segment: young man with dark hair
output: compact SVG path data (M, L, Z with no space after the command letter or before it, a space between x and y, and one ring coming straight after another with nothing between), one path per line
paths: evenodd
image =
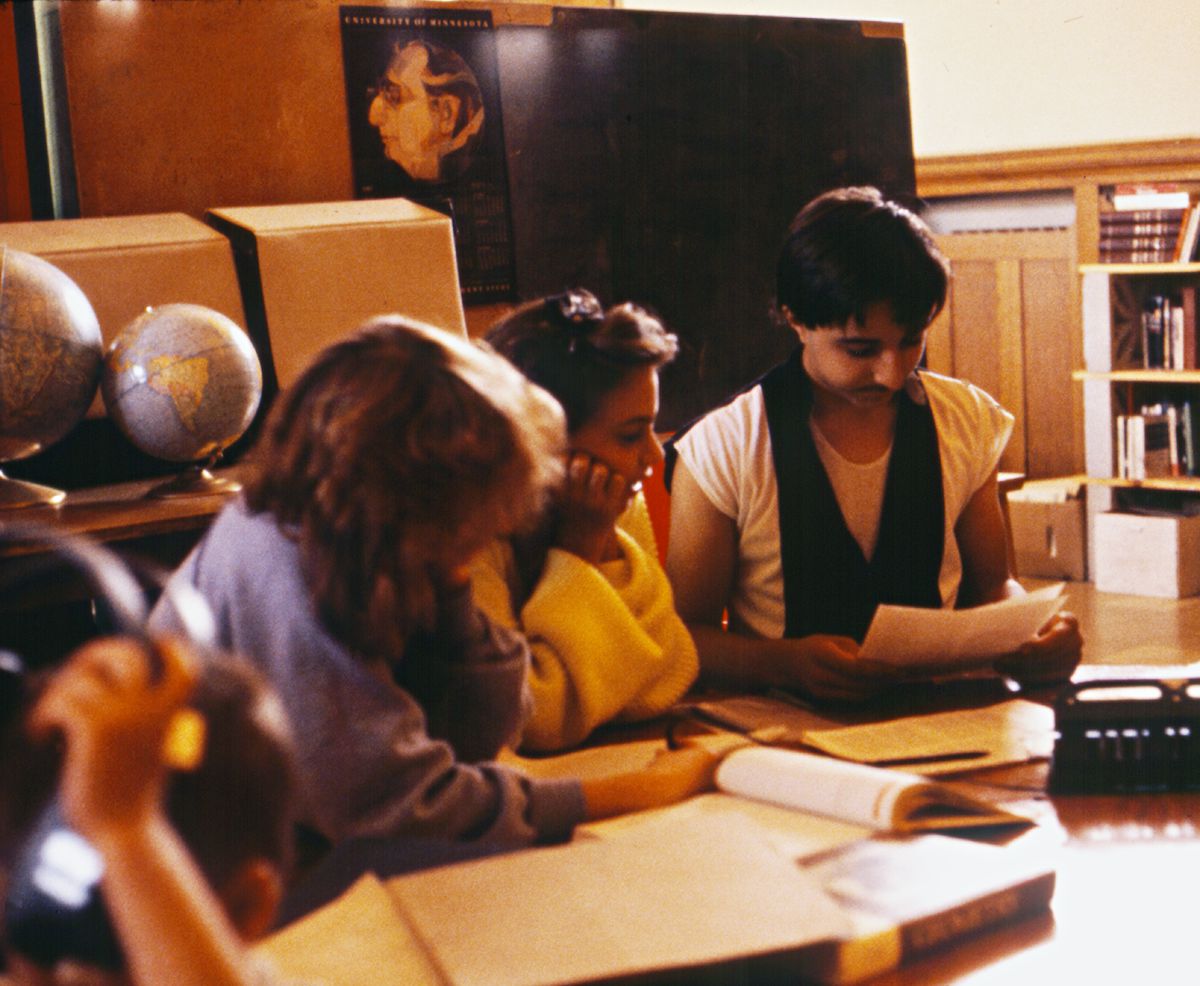
M751 387L676 436L671 453L674 470L667 568L680 611L696 639L704 674L737 684L793 687L821 700L860 700L896 681L895 669L857 656L876 606L883 603L940 608L971 606L1024 593L1008 569L1005 523L998 498L997 469L1014 419L979 387L920 368L929 325L945 304L949 270L929 231L913 213L871 188L847 188L823 194L799 212L790 228L777 264L777 312L800 340L794 355ZM1081 640L1075 618L1063 613L1018 651L995 662L998 670L1026 683L1067 679L1080 659Z

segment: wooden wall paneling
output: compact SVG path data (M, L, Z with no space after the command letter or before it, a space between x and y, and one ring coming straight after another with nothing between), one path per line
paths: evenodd
M1000 469L1031 474L1029 459L1028 432L1029 407L1026 402L1025 372L1023 338L1025 330L1022 290L1022 262L1016 258L1006 258L996 261L997 350L999 386L993 393L1002 405L1013 410L1016 418L1012 434L1000 464ZM1071 380L1068 373L1063 381Z
M330 2L226 4L168 1L155 3L67 3L60 6L63 55L71 119L80 213L84 217L182 211L200 218L209 207L353 198L336 4Z
M951 293L943 325L936 324L930 338L929 364L932 369L968 379L989 392L1016 416L1014 432L1000 468L1025 473L1031 478L1077 473L1082 462L1082 403L1071 378L1079 350L1079 300L1072 229L984 233L964 233L939 237L939 243L952 264Z
M998 319L996 269L994 261L954 259L952 263L953 276L949 304L953 343L952 364L954 374L980 386L999 398Z
M928 368L944 375L954 375L953 349L954 325L951 315L951 301L948 296L946 305L931 325L927 335L925 360Z
M1004 367L1003 352L1013 350L1004 340L1006 316L1011 321L1014 305L1012 299L1011 275L1005 276L996 259L956 260L952 260L953 273L949 315L953 325L953 374L986 390L1017 417L1013 436L1002 459L1001 468L1007 471L1025 472L1025 450L1023 424L1023 407L1006 388L1011 388L1014 375Z
M1031 259L1022 262L1023 358L1025 380L1025 420L1028 472L1029 477L1046 477L1083 473L1083 389L1071 380L1071 372L1079 366L1081 348L1078 302L1064 304L1064 299L1078 298L1078 276L1069 260Z
M14 16L16 7L11 3L0 3L0 222L28 220L32 217L25 152L24 121L22 109Z
M1099 207L1100 196L1097 186L1084 183L1074 186L1073 195L1075 210L1075 238L1078 263L1094 263L1099 261L1099 236L1100 232Z

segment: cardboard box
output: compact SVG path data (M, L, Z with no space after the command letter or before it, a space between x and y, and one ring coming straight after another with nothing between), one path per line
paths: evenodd
M209 223L227 236L233 245L248 323L263 360L268 386L287 387L318 350L351 331L366 318L383 313L400 313L465 336L466 328L457 272L451 219L402 198L343 202L213 209L206 214Z
M13 249L34 254L60 268L77 283L95 309L105 346L132 320L148 306L185 302L212 307L242 326L246 325L231 247L227 239L199 220L178 212L163 214L0 224L0 242ZM103 403L98 393L88 413L92 417L104 415Z
M1097 590L1108 592L1175 598L1189 597L1200 593L1200 517L1164 516L1109 512L1097 514L1094 519L1094 580Z
M1083 581L1086 577L1086 517L1085 504L1077 485L1072 489L1063 487L1053 488L1031 485L1008 494L1008 519L1010 524L1017 574L1024 576Z

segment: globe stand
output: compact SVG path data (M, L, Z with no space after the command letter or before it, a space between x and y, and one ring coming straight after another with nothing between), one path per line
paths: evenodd
M230 494L238 492L243 486L238 480L216 476L203 464L194 464L172 479L150 489L145 496L153 498L178 498Z
M13 479L7 476L0 469L0 510L15 509L37 506L57 506L63 503L66 497L65 491L39 484Z

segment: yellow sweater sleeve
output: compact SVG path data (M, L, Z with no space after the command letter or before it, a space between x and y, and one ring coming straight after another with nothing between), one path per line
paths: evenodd
M553 548L548 554L540 580L518 614L514 608L515 569L508 545L496 545L477 560L473 573L476 601L493 620L523 630L531 650L530 682L534 709L524 731L523 748L550 752L579 744L598 726L611 720L634 721L658 715L679 700L696 678L699 666L693 640L675 611L671 589L659 561L646 506L639 495L617 526L623 558L597 567L568 552Z

